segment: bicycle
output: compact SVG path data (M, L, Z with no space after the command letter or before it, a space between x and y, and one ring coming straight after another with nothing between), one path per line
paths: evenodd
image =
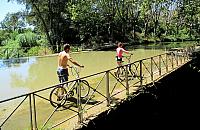
M70 66L71 72L73 76L76 75L76 79L78 79L80 80L76 80L72 82L70 83L72 84L67 83L66 85L60 85L57 87L53 88L53 89L50 93L50 98L49 96L50 102L50 103L53 107L62 106L66 103L67 99L69 99L69 98L74 96L75 93L73 92L75 91L77 95L77 89L79 86L80 84L81 94L80 96L81 98L82 99L88 96L90 91L90 86L88 82L88 81L82 79L79 79L79 77L80 69L78 69L78 68L74 66ZM72 72L75 71L75 74Z
M117 71L115 72L115 76L122 81L126 80L125 79L126 69L124 65L123 67L123 63L122 65L118 67ZM136 73L138 72L134 72L132 71L130 63L131 63L131 57L133 54L128 55L130 56L123 56L125 59L126 57L126 59L128 62L127 61L128 65L128 77L135 78L133 77L138 77ZM124 62L123 60L122 63Z

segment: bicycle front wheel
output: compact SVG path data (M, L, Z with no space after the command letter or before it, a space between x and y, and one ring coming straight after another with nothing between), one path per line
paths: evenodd
M50 104L54 107L59 107L64 105L67 100L67 92L65 88L61 86L53 88L53 90L51 91L49 99L50 99Z
M80 84L81 94L81 98L84 98L88 96L90 91L90 87L88 81L84 80L81 80Z
M126 71L124 67L122 66L119 68L118 69L116 73L117 77L121 80L119 81L124 81L125 79L125 75Z

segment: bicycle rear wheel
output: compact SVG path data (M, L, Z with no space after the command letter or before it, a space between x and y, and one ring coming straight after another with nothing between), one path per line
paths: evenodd
M137 68L135 67L136 68L134 72L132 68L133 66L130 65L128 69L128 71L132 80L136 78L139 79L140 79L139 73L138 75L137 73Z
M65 88L61 86L59 86L54 88L53 88L51 92L49 97L50 101L50 104L54 107L59 107L64 105L67 100L67 92Z
M81 80L80 84L81 92L81 98L84 98L88 96L90 91L90 87L88 81L84 80Z

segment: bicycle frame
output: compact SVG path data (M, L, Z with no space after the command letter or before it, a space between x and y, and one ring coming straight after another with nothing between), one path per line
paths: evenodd
M124 65L123 62L125 61L120 62L122 63L118 68L116 78L117 76L120 80L124 81L122 80L125 80L125 76L126 70L123 65ZM124 56L122 57L126 58L128 65L129 63L128 68L128 73L132 78L137 77L138 77L136 73L138 72L134 72L132 71L130 63L131 63L131 57L133 54L128 55L130 56Z
M65 103L68 99L69 98L73 96L74 96L74 90L76 90L76 94L78 94L79 93L80 98L84 98L88 96L90 89L89 83L85 80L80 80L79 77L79 72L77 68L73 66L71 67L70 68L73 76L74 74L72 70L75 70L76 78L78 80L75 80L69 84L70 83L66 83L66 86L62 86L64 85L55 88L51 91L50 96L50 102L52 106L57 107L57 105L58 103L60 107L61 106L65 104ZM57 99L56 99L57 101L52 101L56 98L54 98L55 95ZM56 105L55 102L56 102L59 101L58 102ZM80 89L77 88L79 87ZM80 90L80 93L79 92ZM62 102L59 102L60 101Z
M73 82L68 86L68 85L65 87L70 89L68 89L68 95L74 96L73 95L75 94L73 93L75 89L77 94L77 86L78 82L77 84L78 81L79 80ZM79 79L79 75L80 71L78 71L78 68L74 66L70 66L69 68L71 69L71 73L73 76L76 75L76 79ZM74 75L73 71L74 69L75 73ZM69 86L73 86L71 87L69 88L70 87Z

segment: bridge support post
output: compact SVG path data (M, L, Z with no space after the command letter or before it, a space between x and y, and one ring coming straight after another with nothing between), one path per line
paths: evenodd
M29 96L29 100L30 114L30 122L31 130L33 130L33 122L32 109L32 103L31 99L32 101L31 97L31 93Z
M140 86L144 85L143 84L143 80L142 71L142 60L139 61L140 67Z
M166 54L166 72L168 72L168 54Z
M78 123L82 123L83 121L83 112L81 104L81 91L80 80L76 81L78 82L77 93L77 97L78 111Z
M151 71L150 69L151 73L150 71L151 75L151 81L155 80L152 78L154 78L153 75L153 58L151 56Z
M178 53L177 51L176 55L175 60L176 58L176 66L180 65L178 63L179 58L177 53Z
M106 92L107 102L107 106L110 106L110 98L109 85L109 71L107 71L106 74Z
M129 88L128 79L129 81L128 76L128 65L126 65L125 80L126 82L126 95L129 95Z
M159 55L159 76L161 76L161 55Z
M34 121L35 127L34 125L35 130L38 130L37 125L37 119L36 108L35 95L33 93L33 107L34 117Z

